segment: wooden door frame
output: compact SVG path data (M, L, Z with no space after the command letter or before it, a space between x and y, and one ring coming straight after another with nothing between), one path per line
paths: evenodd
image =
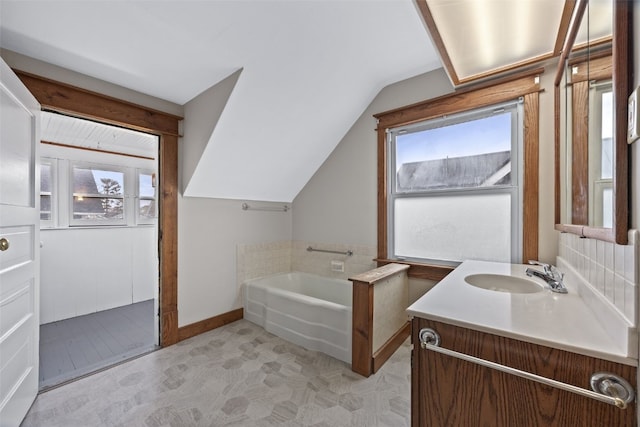
M128 102L14 69L13 70L41 105L43 110L51 111L150 133L159 136L159 217L158 222L159 256L159 286L160 347L164 347L174 344L178 341L177 276L178 243L177 236L178 194L178 124L182 117L162 112Z

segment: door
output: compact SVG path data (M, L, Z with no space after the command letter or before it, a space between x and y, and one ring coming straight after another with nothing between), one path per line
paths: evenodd
M38 389L39 339L39 195L36 191L36 185L39 181L39 163L38 159L40 106L4 61L0 59L0 426L18 426L34 401Z

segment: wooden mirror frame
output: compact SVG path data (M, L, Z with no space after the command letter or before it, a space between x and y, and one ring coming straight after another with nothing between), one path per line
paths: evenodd
M555 81L554 99L555 157L555 230L576 234L582 237L608 241L623 245L628 244L629 206L629 165L628 146L626 141L627 123L627 98L629 94L632 70L630 64L632 48L630 35L632 34L632 3L625 0L613 0L613 25L612 44L613 68L612 73L614 105L614 164L613 187L614 199L612 228L601 228L584 225L566 224L561 223L560 172L561 167L560 160L561 143L560 126L560 84L566 60L571 50L587 4L587 0L576 3L572 25L569 30L562 54L559 60Z

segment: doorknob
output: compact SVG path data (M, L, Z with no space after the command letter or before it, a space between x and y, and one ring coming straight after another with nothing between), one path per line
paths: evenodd
M5 238L0 238L0 251L5 251L9 249L9 241Z

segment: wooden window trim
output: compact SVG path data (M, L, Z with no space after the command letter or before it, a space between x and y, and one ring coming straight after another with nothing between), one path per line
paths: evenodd
M535 69L489 85L477 86L415 104L373 115L378 121L377 129L378 213L377 241L378 239L377 258L378 265L399 261L390 259L387 252L388 244L388 219L387 210L388 178L387 165L388 157L386 135L388 129L487 106L522 97L524 101L524 126L523 149L524 153L523 196L523 223L522 256L523 260L538 259L538 196L539 184L538 179L539 157L539 94L541 90L538 76L545 70ZM411 262L405 262L410 265L409 277L433 280L440 280L454 268Z
M154 134L159 136L159 186L158 207L159 211L158 224L159 246L160 295L159 307L160 311L160 346L165 347L178 342L177 281L177 247L178 159L178 123L181 117L162 112L76 87L20 71L13 70L39 102L44 110L48 110Z

